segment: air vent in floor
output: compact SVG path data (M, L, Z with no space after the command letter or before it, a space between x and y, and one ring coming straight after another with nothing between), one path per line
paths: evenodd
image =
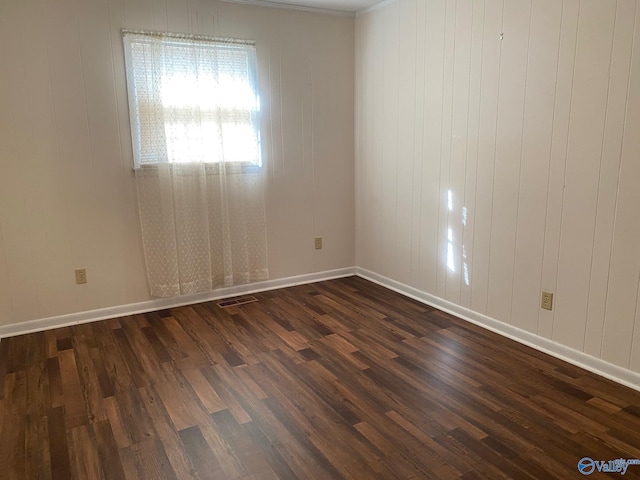
M242 305L255 302L259 300L253 296L244 296L242 297L230 298L217 302L218 307L223 308L227 308L229 307Z

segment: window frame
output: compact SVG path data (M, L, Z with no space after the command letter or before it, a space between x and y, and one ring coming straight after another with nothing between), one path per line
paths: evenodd
M263 159L261 127L261 98L259 92L257 50L255 41L234 38L138 30L122 29L125 64L125 70L133 154L133 170L155 168L159 166L188 165L204 164L207 173L220 174L220 166L224 165L224 173L250 173L262 171ZM234 45L248 47L247 67L249 83L256 101L256 109L246 110L252 118L250 124L255 134L257 156L256 161L248 160L224 161L185 162L159 161L144 161L145 158L156 158L153 153L143 153L142 140L142 124L140 120L140 110L137 92L132 90L134 66L131 43L133 38L146 37L169 41L174 40L187 43L194 42L189 46L197 48L196 42L206 42L206 48L214 48L219 45ZM168 144L164 144L165 154L168 158Z

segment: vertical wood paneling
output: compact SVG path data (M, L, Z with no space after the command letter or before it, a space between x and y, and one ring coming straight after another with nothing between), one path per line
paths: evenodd
M4 242L4 236L2 232L2 224L0 224L0 318L13 318L13 311L10 294L11 294L10 284L8 274L8 268L5 256L6 249ZM2 155L1 151L0 155Z
M529 44L524 117L518 211L516 228L517 234L514 264L511 323L530 332L537 330L539 294L541 283L541 268L543 257L547 189L552 135L554 100L558 55L561 12L562 4L554 0L538 0L532 4L531 32Z
M511 322L512 289L519 192L518 190L521 165L524 109L531 11L531 1L525 0L505 1L503 17L503 37L501 51L500 78L498 98L498 115L497 126L491 238L490 251L489 286L487 311L489 316L505 322Z
M14 318L12 300L13 290L7 258L8 245L6 243L4 231L9 228L8 213L7 208L11 199L5 189L0 189L0 318ZM9 114L10 110L9 97L0 94L0 158L9 159L15 156L15 149L12 118ZM5 66L9 66L9 52L7 48L10 44L11 37L7 23L9 16L9 8L14 6L6 1L0 4L0 57L6 59ZM7 74L7 70L0 70L0 91L4 91L9 88ZM10 162L0 160L0 177L5 178L9 174Z
M468 115L469 115L466 135L465 184L464 202L461 214L462 231L461 260L461 295L460 304L468 308L471 307L472 288L471 284L473 259L473 251L476 215L475 202L477 188L478 172L479 144L480 114L483 65L482 60L485 28L484 19L486 0L474 0L473 5L470 61Z
M398 130L397 153L398 159L397 184L407 186L398 189L397 194L396 216L397 220L395 238L397 254L395 264L399 279L405 283L409 282L411 277L412 227L413 214L412 210L415 193L413 189L414 167L414 139L417 126L415 121L416 101L416 64L415 60L417 45L416 23L417 19L416 12L417 0L409 0L400 4L399 23L402 27L399 34L398 68L400 72L406 72L399 77L398 94Z
M11 275L10 266L7 260L7 253L9 249L10 235L3 233L12 227L13 221L9 219L9 206L12 199L7 190L3 188L0 192L0 289L0 318L11 318L15 315L12 303L12 296L15 295L14 288L15 279ZM0 158L7 159L16 158L16 150L13 120L9 113L11 111L9 97L0 94ZM0 6L0 56L6 60L6 66L10 65L7 47L10 43L11 38L9 29L6 20L9 16L9 7L14 5L3 2ZM6 179L12 170L12 162L2 161L0 165L0 176ZM9 88L9 80L7 76L8 70L4 69L0 73L0 89L4 90ZM15 251L11 251L12 255L15 255Z
M161 31L169 31L169 25L168 27L169 18L168 13L167 4L166 0L153 0L152 5L153 10L154 30Z
M342 216L335 213L343 210L345 205L354 205L354 165L345 162L342 152L347 151L353 152L354 136L354 122L352 91L342 88L343 76L353 77L354 57L352 51L348 50L338 58L334 57L331 52L339 50L346 44L353 43L353 30L344 28L339 24L329 27L319 18L313 22L312 39L313 59L311 77L313 81L313 99L312 112L313 116L312 143L314 206L314 220L315 234L327 238L322 250L314 251L315 269L332 262L339 262L344 265L353 262L353 253L355 246L354 209L343 211ZM334 117L341 118L340 122L332 121ZM342 242L336 242L335 238L342 238Z
M269 133L264 145L269 147L263 149L263 154L267 153L272 161L264 162L269 173L267 177L269 185L265 193L267 203L279 204L284 203L286 196L284 190L285 183L284 172L284 165L285 153L283 123L284 118L282 104L282 99L284 95L282 77L281 64L282 58L280 33L279 28L274 28L267 39L272 46L269 50L269 74L268 83L271 87L268 91L270 106L266 112L269 116ZM271 227L267 232L269 244L278 244L284 241L285 235L281 228L275 228ZM278 211L271 217L278 227L284 222L284 212ZM282 254L278 251L277 256L279 261ZM279 24L279 19L274 20ZM263 80L259 79L262 85Z
M444 19L443 67L441 72L435 74L442 74L442 108L440 120L441 124L439 180L438 191L438 224L436 270L436 292L439 297L445 298L447 294L446 290L448 273L453 267L449 255L452 245L452 232L449 228L449 202L451 162L453 125L453 110L454 104L453 100L455 47L457 0L446 0Z
M425 66L424 105L423 155L421 200L420 253L419 263L421 271L420 288L432 292L436 291L436 281L438 269L442 269L442 264L438 255L439 231L438 219L440 202L440 186L442 142L441 143L442 129L441 115L444 107L442 94L443 88L444 48L446 0L434 0L426 4Z
M359 23L359 34L355 38L355 126L355 152L357 160L366 159L370 161L373 157L372 142L363 142L362 139L373 139L373 115L368 114L373 104L373 82L367 80L369 73L373 71L372 65L373 59L373 43L376 36L371 26L372 22L372 16L367 16ZM373 202L359 203L362 198L373 199L370 193L373 182L369 163L359 162L355 168L355 207L357 212L363 212ZM362 238L370 238L373 215L364 214L356 216L354 226L359 234L356 237L356 264L370 261L371 256L369 252L372 246L370 242L364 242Z
M310 32L308 26L297 20L301 13L292 11L285 14L286 21L282 23L279 33L281 55L280 68L280 79L282 92L287 92L282 98L282 114L283 152L283 164L281 193L284 203L278 214L280 243L289 238L294 240L289 257L284 256L279 260L284 268L291 269L295 266L287 264L295 259L304 259L304 269L312 270L313 259L310 255L305 258L304 254L313 238L305 237L305 232L313 232L313 217L306 214L311 211L312 196L304 196L305 191L312 192L310 180L311 176L308 159L309 152L305 143L305 124L310 113L305 97L306 85L310 84L304 59L310 54L309 50ZM304 201L293 202L288 200L294 198L304 198ZM302 230L297 225L303 225Z
M640 190L637 183L640 178L640 136L636 133L640 131L640 59L640 12L635 11L635 31L626 117L622 146L622 152L611 261L610 276L602 344L602 358L615 364L640 370L640 360L638 356L638 338L640 327L637 322L638 314L638 298L640 271L640 224L638 220L638 207L640 203ZM635 347L634 355L631 359L632 339Z
M487 306L489 282L489 267L491 236L497 124L499 75L502 42L499 37L502 30L504 0L486 0L484 11L484 28L482 44L482 66L480 112L480 122L478 132L478 146L476 195L473 200L475 212L473 255L473 263L471 267L471 309L483 313L487 313ZM469 204L473 199L468 199Z
M357 87L361 94L357 120L358 251L383 255L384 259L359 256L358 264L439 297L622 366L640 370L640 330L637 326L640 283L640 232L633 217L639 203L637 184L640 180L637 139L639 82L635 79L638 48L638 18L636 1L564 0L477 0L473 2L430 0L424 4L425 32L415 36L417 65L401 61L396 65L401 81L378 83L381 76L387 78L390 59L385 55L384 66L370 58ZM379 42L391 45L399 41L403 52L415 26L421 26L421 5L415 19L400 15L400 27L389 32L389 24L395 25L398 11L413 10L414 1L402 0L357 18L356 35L362 52ZM412 94L416 108L412 124L402 119L398 131L386 128L399 113L387 100L398 94L403 116L413 78L421 79L424 71L424 90ZM384 234L384 248L374 249L377 240L361 226L375 224L394 230ZM418 261L411 262L418 271L407 276L405 255L406 243L418 244ZM406 228L406 204L420 211L420 228ZM540 290L555 292L553 312L539 309ZM422 129L422 149L405 146L410 132ZM384 192L397 192L403 200L398 208L389 207ZM420 160L420 182L406 173ZM461 268L466 260L469 286ZM360 126L382 124L381 131ZM371 207L381 196L382 208ZM448 267L449 237L453 246ZM385 251L393 242L396 252ZM360 170L375 162L376 168ZM375 154L383 146L384 155Z
M35 317L39 316L38 285L36 281L36 266L33 254L33 242L30 237L29 222L37 211L33 212L28 211L29 195L25 188L26 157L33 144L32 138L33 130L23 112L13 112L21 101L26 103L27 92L24 77L24 67L21 61L22 49L9 48L20 35L20 19L22 4L11 2L2 7L2 12L5 16L0 31L0 51L4 60L1 73L0 87L12 92L12 95L0 95L0 139L2 158L0 165L1 179L12 179L0 189L0 204L4 245L4 256L7 263L7 274L13 314L17 316Z
M88 272L89 283L83 288L75 288L75 310L91 310L91 299L97 298L97 274L101 260L91 243L96 237L94 231L100 228L93 219L99 207L94 193L95 183L99 180L93 172L91 138L89 130L86 91L78 26L80 12L76 8L75 2L64 1L54 5L48 4L47 16L49 20L47 30L51 71L51 84L60 150L62 176L64 180L66 209L63 215L67 215L69 228L67 242L72 264L68 266L68 281L73 285L73 268L86 267ZM57 55L58 52L67 52L64 56Z
M619 179L621 154L629 88L632 46L636 2L632 0L618 0L613 42L603 143L600 159L600 168L593 255L589 288L587 319L584 343L584 352L600 357L605 317L612 243L613 239L616 202Z
M638 290L636 294L637 299L636 304L635 315L634 320L630 359L629 368L633 371L640 371L640 329L638 328L638 324L640 321L640 280L638 283Z
M26 215L22 218L27 228L25 238L29 238L32 259L35 290L38 305L56 305L51 300L56 296L52 289L48 258L50 253L46 247L46 234L43 228L47 212L46 201L48 191L46 178L41 175L45 172L41 169L46 154L47 142L43 145L38 144L35 139L41 125L40 116L45 116L46 105L43 101L47 92L43 88L43 80L46 80L46 58L40 50L39 37L24 36L24 32L35 29L29 27L38 21L27 3L26 5L20 5L15 33L18 37L22 56L33 58L33 62L24 62L14 71L15 81L21 82L20 95L14 97L14 112L13 116L18 131L23 131L27 142L22 144L19 155L22 159L19 165L20 173L22 177L21 185L22 191L29 181L36 181L40 188L37 192L23 196ZM23 102L28 108L16 113L15 108Z
M385 16L382 12L372 15L372 30L378 33L371 43L373 62L371 74L372 90L374 100L373 105L369 106L373 124L372 130L373 136L371 143L373 150L372 158L365 160L372 173L369 201L367 206L369 214L373 218L370 236L366 238L371 246L371 263L379 270L383 268L382 262L385 257L384 249L385 241L385 232L390 229L385 218L380 214L384 205L382 164L383 166L384 144L384 102L385 61L384 50L384 26Z
M129 125L129 115L121 31L123 27L132 28L137 28L126 22L125 0L107 0L107 5L110 27L111 52L110 59L113 71L113 80L117 117L119 148L119 163L117 158L110 160L120 165L121 177L119 194L122 203L121 222L123 226L123 249L120 253L127 268L127 273L123 281L126 293L126 302L133 302L148 295L148 289L146 282L142 283L139 279L146 278L144 261L141 250L139 235L140 229L137 205L137 195L134 179L134 173L131 167L133 160L131 145L131 137ZM167 12L170 12L171 2L167 2ZM185 21L185 27L174 31L187 31Z
M167 27L168 31L179 32L189 32L189 11L188 4L189 0L174 0L166 2L167 20Z
M560 244L560 231L562 220L562 206L566 168L566 159L571 109L571 102L573 87L575 56L577 41L577 32L579 0L564 0L562 6L560 39L560 48L558 54L558 65L556 73L556 85L554 103L554 115L552 127L552 140L549 171L548 191L546 205L545 234L543 256L541 289L552 292L556 290L558 270L558 260ZM550 339L553 333L553 322L556 312L539 309L537 334Z
M408 283L415 285L420 284L422 268L420 263L421 257L421 248L422 198L424 163L424 139L425 111L424 107L426 94L425 85L426 65L424 61L426 50L426 32L427 26L426 9L426 2L417 1L415 10L416 24L415 39L416 43L415 56L412 60L415 67L415 77L413 97L414 105L414 121L412 188L412 225L411 230L412 234L411 241L411 275Z
M381 118L382 128L381 189L381 215L385 221L380 225L377 233L382 238L380 255L381 271L388 274L396 271L397 244L396 240L397 228L398 184L397 180L398 170L398 162L406 159L398 159L399 105L399 63L400 49L399 36L400 30L399 26L400 4L396 3L388 8L388 12L383 18L383 40L381 52L384 63L382 75L382 89L380 99L384 113Z
M79 5L77 21L86 108L86 118L90 143L90 154L92 189L96 205L93 214L100 209L109 212L96 228L91 229L88 243L91 251L87 253L87 258L96 251L101 251L104 255L88 268L95 273L87 287L86 305L109 306L108 298L125 298L127 285L123 282L112 282L112 278L123 278L128 274L124 256L120 253L126 249L126 232L121 218L126 215L127 206L124 202L120 182L122 171L121 164L111 161L118 158L121 150L118 126L118 117L111 52L110 29L108 7L105 2L89 2Z
M40 257L36 262L39 272L37 281L46 284L40 315L45 316L57 314L65 311L65 305L74 301L74 292L66 266L71 263L71 253L67 247L67 239L70 233L68 219L59 217L56 213L65 211L67 206L65 184L61 169L60 147L57 132L53 93L51 85L51 61L47 33L49 19L47 13L39 5L26 2L23 10L21 32L31 32L25 39L25 45L30 45L30 51L24 54L24 58L29 58L30 62L24 62L25 74L25 83L29 91L29 110L34 133L33 156L35 170L31 173L38 183L38 191L33 194L38 200L38 209L42 214L38 220L43 231L42 242L39 247Z
M153 0L131 0L123 2L125 10L125 20L128 28L147 29L153 29L155 23L153 13ZM189 4L191 0L186 0L186 12L188 16L190 13ZM189 18L189 31L192 27L191 23Z
M446 210L447 220L447 261L445 293L447 300L460 304L462 273L462 241L463 233L462 212L465 205L465 189L467 169L467 143L469 123L469 112L471 45L471 38L473 19L473 2L464 2L456 2L455 6L454 49L452 87L452 106L450 148L450 157L448 167L448 181L443 185L447 198L447 206Z
M43 2L30 0L22 2L3 2L0 6L0 61L0 180L0 325L62 314L149 300L139 230L121 32L122 28L152 29L251 38L257 41L262 104L269 117L263 121L264 162L267 172L267 212L271 279L354 265L353 156L353 19L205 0L116 0ZM73 268L87 267L89 284L75 286ZM312 245L315 234L323 235L327 247L317 254ZM329 41L319 41L322 32L332 35ZM321 217L322 231L315 230Z
M209 34L216 30L215 14L217 7L217 3L204 0L189 0L189 11L192 17L191 26L193 33ZM154 20L157 24L158 20L154 14ZM158 0L154 0L155 3ZM242 36L239 33L238 36Z
M578 44L576 52L575 66L563 206L556 307L553 338L563 344L582 350L585 330L593 247L599 172L603 138L615 13L615 3L596 0L582 0L579 5Z

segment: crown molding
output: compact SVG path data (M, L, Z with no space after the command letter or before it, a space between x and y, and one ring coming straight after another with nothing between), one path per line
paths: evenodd
M295 4L281 3L265 0L220 0L226 3L243 4L257 6L290 10L294 10L312 13L329 15L347 17L355 17L356 12L331 9L299 5Z
M399 0L384 0L369 7L359 10L355 13L357 17L358 16L359 16L370 13L377 10L385 8L391 5L399 2Z

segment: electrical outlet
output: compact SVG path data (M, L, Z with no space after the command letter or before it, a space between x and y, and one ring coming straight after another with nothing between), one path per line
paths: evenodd
M553 307L553 294L554 293L542 291L541 302L541 308L544 309L549 310L551 311Z
M320 250L318 249L322 249L322 237L315 237L315 249Z
M86 284L87 282L87 275L85 267L80 269L76 269L75 272L76 284Z

